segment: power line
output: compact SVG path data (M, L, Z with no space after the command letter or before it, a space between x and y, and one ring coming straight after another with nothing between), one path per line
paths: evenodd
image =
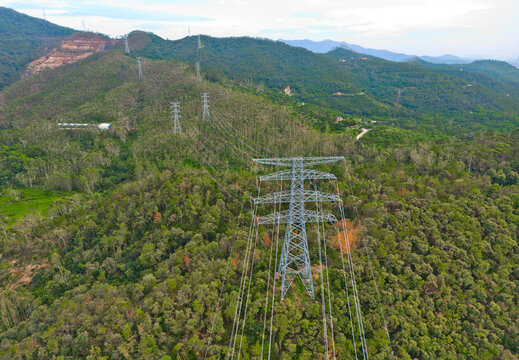
M343 239L346 245L346 250L351 284L356 316L357 320L357 324L359 332L359 336L363 357L365 360L369 359L362 316L362 314L356 281L353 261L351 253L350 242L348 238L349 234L345 223L345 219L343 203L339 201L339 207L341 219ZM336 193L339 194L338 184L336 180ZM342 246L341 249L341 255L342 253ZM345 282L346 284L346 277Z
M215 311L215 315L214 315L209 337L206 345L206 349L204 355L204 360L206 359L209 351L209 347L211 344L212 336L214 329L219 308L220 308L220 304L223 297L223 292L225 283L229 278L224 278L220 287L219 295ZM236 242L240 222L239 220L244 208L243 202L240 211L238 215L238 222L237 220L233 241L229 252L229 256L231 256Z
M323 275L324 271L322 259L321 245L320 226L320 221L317 221L317 237L319 261L320 272L321 288L321 298L322 316L323 330L324 346L325 356L326 360L330 359L329 358L328 351L328 336L326 308L325 297L325 291ZM317 201L317 197L315 201L316 208L318 208Z
M238 360L241 358L243 340L246 321L249 301L250 297L250 292L252 280L252 278L255 262L255 254L256 250L259 231L259 223L255 220L256 226L256 232L254 244L254 248L252 252L252 262L251 267L247 292L247 296L245 301L245 308L241 333L240 340L238 355Z
M245 285L247 281L247 274L249 271L249 260L251 256L252 240L254 237L254 231L256 231L256 241L254 246L254 250L256 248L258 228L256 218L257 206L254 204L251 220L244 263L242 269L242 275L240 283L240 288L238 293L237 300L233 322L233 326L227 355L227 359L233 359L234 357L238 332L241 319L241 313L243 305L243 299L245 292ZM250 289L250 283L252 279L252 269L249 281L249 291ZM254 259L253 257L251 268L254 266ZM258 189L258 195L260 192L260 186Z
M327 288L328 302L330 322L330 327L332 342L333 359L336 360L335 340L333 318L333 313L331 301L331 297L329 276L329 272L326 241L326 236L325 225L323 220L321 220L322 237L324 257L325 263L324 265L326 270L326 280ZM316 207L319 211L323 212L322 202L316 203ZM314 181L313 187L314 185L314 191L318 187ZM319 222L316 230L319 232ZM323 285L323 293L324 291L324 283Z
M260 153L256 148L248 144L244 135L239 132L230 122L226 120L226 117L218 112L213 108L212 114L227 131L230 135L235 141L235 143L240 143L252 151L252 152L257 157ZM249 155L248 151L244 151L248 154Z
M355 329L353 323L352 310L350 304L350 299L348 283L347 282L346 271L343 252L343 246L341 240L341 233L339 228L339 248L341 256L342 267L345 285L346 292L346 296L348 308L348 312L350 321L350 325L352 333L352 339L355 359L358 360L357 351L355 336Z
M276 283L275 276L274 278L273 284L272 299L271 312L270 319L269 342L268 355L268 359L270 360L271 354L271 350L273 331L272 332L273 326L273 322L275 302ZM279 269L278 270L277 264L279 244L280 225L279 218L277 222L276 240L276 244L275 267L275 274L277 274ZM280 191L282 191L283 185L282 181L280 181Z
M229 141L225 141L238 151L240 155L245 155L246 158L251 158L251 154L240 145L240 143L250 148L253 152L253 154L257 154L256 150L247 144L237 136L236 136L232 130L225 126L223 121L221 121L217 114L213 110L213 114L210 119L215 126L222 134Z
M361 238L365 251L365 253L368 259L368 264L370 269L370 273L374 284L377 295L377 299L381 315L384 325L384 329L388 340L388 344L390 349L393 360L395 359L394 351L393 348L390 336L387 322L385 314L383 308L381 299L381 295L376 281L372 263L371 258L368 252L366 241L364 239L364 234L361 226L360 225ZM350 193L354 192L353 191L352 186L351 177L349 173L347 173L348 182L349 186ZM356 215L356 221L360 223L360 218L357 206L354 204L355 217ZM338 186L337 189L338 192Z
M266 327L266 323L268 307L269 296L270 286L271 273L272 261L272 255L274 246L274 242L272 241L273 242L269 243L270 247L269 263L268 274L268 278L265 299L265 306L263 326L261 352L260 359L263 359L263 355L265 336ZM272 237L274 236L275 228L276 223L273 223L273 225L271 233ZM274 212L276 212L276 203L274 203ZM276 258L274 264L276 264L277 260Z

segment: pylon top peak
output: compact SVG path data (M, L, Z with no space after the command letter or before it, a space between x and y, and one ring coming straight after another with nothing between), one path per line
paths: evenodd
M252 159L252 160L258 163L267 165L284 166L292 166L295 161L302 162L303 166L312 166L320 164L337 162L345 158L342 156L338 156L334 157L296 157L278 158L274 158Z

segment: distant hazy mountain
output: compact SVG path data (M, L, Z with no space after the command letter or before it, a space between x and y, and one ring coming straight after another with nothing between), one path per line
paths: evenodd
M513 59L506 61L510 64L517 68L519 68L519 56L517 59Z
M472 62L472 60L459 57L450 54L446 54L444 55L435 57L427 56L420 56L421 59L428 62L432 63L443 64L464 64Z
M397 53L386 50L372 49L362 47L362 46L351 44L344 42L339 42L331 40L315 41L304 39L306 40L279 40L293 46L302 47L316 53L326 53L338 47L348 49L356 52L374 56L387 60L394 61L406 61L417 56L400 53ZM462 64L471 62L471 60L458 57L450 54L446 54L438 57L424 56L419 56L422 60L433 63L444 64Z

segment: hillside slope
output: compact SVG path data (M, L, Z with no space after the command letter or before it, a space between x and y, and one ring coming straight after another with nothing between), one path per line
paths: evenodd
M9 86L0 93L1 186L5 187L38 187L67 190L69 197L52 205L48 217L34 215L8 228L0 224L7 240L0 242L0 358L55 358L202 359L225 359L247 250L251 211L249 198L257 193L256 175L271 170L253 165L250 157L345 155L346 162L322 169L336 174L348 218L362 226L353 253L370 359L383 359L391 357L378 304L377 283L395 355L400 359L513 359L518 357L519 231L519 132L510 132L507 136L485 133L440 142L427 139L416 145L374 147L369 140L395 130L376 128L357 143L351 135L320 133L304 125L303 115L292 108L270 102L270 96L207 81L197 82L191 68L183 63L143 58L143 82L137 82L137 62L118 51L109 51L35 75ZM324 356L320 305L310 300L298 282L283 302L277 301L274 308L272 358L317 359ZM261 226L253 258L255 262L240 357L257 359L261 349L265 304L271 252L277 246L275 228ZM332 225L326 227L328 267L314 269L317 279L321 270L329 274L337 356L352 359L353 345L340 254L335 243L338 230ZM56 122L112 122L114 131L67 131L57 128ZM180 101L184 135L173 135L168 102ZM202 120L200 92L210 93L212 119ZM315 229L309 229L311 262L319 264ZM261 195L278 189L278 184L262 184ZM334 188L324 181L318 187L325 192ZM319 296L326 286L316 285ZM260 213L273 211L266 206Z
M491 63L485 70L476 63L460 66L431 64L418 59L408 63L393 63L373 57L360 57L349 51L342 49L337 49L325 55L338 60L342 67L355 74L366 86L374 97L387 103L392 103L396 108L408 110L407 116L411 115L419 118L414 121L434 123L436 130L447 129L447 121L455 123L460 133L469 133L479 128L505 129L510 130L519 124L519 86L512 80L519 76L519 70L500 62ZM506 68L506 72L501 69L503 64ZM491 68L494 74L490 74Z
M416 126L422 124L433 124L446 133L472 131L479 128L512 129L519 123L519 86L500 77L501 70L483 70L475 65L461 75L458 68L437 66L433 69L413 63L396 63L369 56L363 56L345 49L338 49L326 54L316 54L301 48L294 48L280 42L248 38L213 38L202 35L201 63L204 75L211 80L229 78L241 84L246 84L251 81L263 84L269 89L279 92L289 85L293 96L303 101L337 110L347 114L388 121L398 120L407 126ZM197 44L196 36L169 42L152 34L135 32L130 35L130 42L137 45L135 54L158 59L173 59L192 63L196 62ZM398 91L405 88L405 93L398 99ZM448 124L457 124L454 128ZM517 74L506 76L512 78Z
M51 47L59 40L68 35L72 34L75 30L53 24L49 22L22 14L8 8L0 7L0 90L7 85L20 77L29 63L45 53L45 49Z

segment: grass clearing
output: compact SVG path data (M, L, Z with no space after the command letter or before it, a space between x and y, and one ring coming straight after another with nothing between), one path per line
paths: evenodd
M0 221L7 225L7 227L11 227L26 216L32 214L39 214L41 217L50 215L48 213L49 208L54 202L71 196L74 192L58 191L51 191L43 189L33 188L10 188L3 191L0 195Z

